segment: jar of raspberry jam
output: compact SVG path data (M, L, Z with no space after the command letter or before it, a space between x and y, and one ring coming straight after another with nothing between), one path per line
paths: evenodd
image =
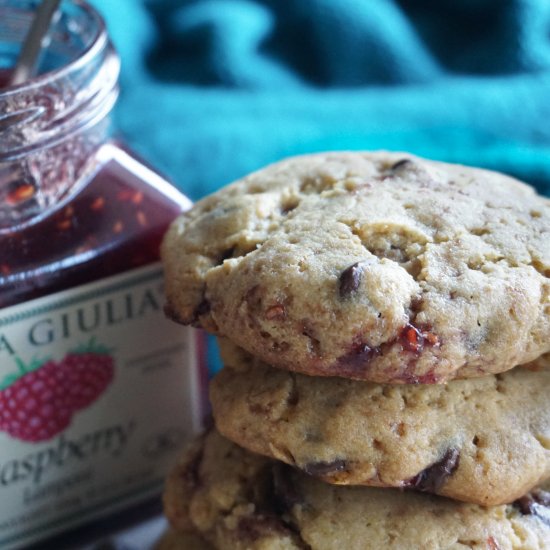
M37 2L20 0L0 0L0 548L19 548L117 510L159 496L165 473L174 461L184 440L198 428L204 385L203 345L200 333L176 326L164 318L162 272L159 260L159 244L168 225L191 202L110 135L109 115L118 96L119 61L100 16L85 1L63 1L37 76L20 85L10 86L10 71L31 22Z

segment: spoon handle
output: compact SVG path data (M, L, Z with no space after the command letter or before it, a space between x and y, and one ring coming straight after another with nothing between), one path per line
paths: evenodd
M43 0L37 9L36 13L23 43L21 51L10 82L11 85L17 85L26 81L34 75L37 67L38 58L53 18L59 6L61 0Z

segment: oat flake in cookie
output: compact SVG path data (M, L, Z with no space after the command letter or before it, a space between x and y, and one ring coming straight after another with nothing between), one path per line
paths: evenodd
M550 356L540 358L526 367L520 367L498 375L452 381L445 385L385 385L339 378L312 377L269 367L227 341L221 340L221 349L225 367L211 382L210 394L216 425L221 434L249 450L283 461L327 482L335 484L407 488L443 495L456 499L486 505L508 504L550 477Z
M431 162L407 154L375 153L330 153L292 158L265 168L205 198L174 222L163 243L163 258L166 271L167 313L180 322L200 326L230 339L272 365L315 375L339 376L385 383L440 383L455 378L502 372L533 359L550 350L550 202L527 185L501 174L462 166Z
M548 486L533 491L512 504L487 508L420 493L365 487L344 487L329 485L278 462L255 455L236 446L213 431L184 457L168 478L165 493L165 513L176 530L196 530L219 550L460 550L550 550L550 495Z

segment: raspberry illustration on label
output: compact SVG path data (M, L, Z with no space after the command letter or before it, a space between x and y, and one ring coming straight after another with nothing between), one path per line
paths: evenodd
M92 404L105 390L112 381L114 376L114 360L108 348L98 344L92 339L88 344L77 348L65 356L61 363L66 371L67 399L70 408L75 411L85 408Z
M57 362L52 360L33 360L28 366L18 357L15 361L20 372L7 375L0 385L0 430L19 440L36 443L50 439L65 430L70 424L75 413L86 408L96 401L111 383L114 377L115 366L110 350L91 339L88 343L70 351L63 359Z

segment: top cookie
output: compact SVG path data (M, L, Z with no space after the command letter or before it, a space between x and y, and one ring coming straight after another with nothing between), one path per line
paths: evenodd
M174 222L164 240L162 252L166 273L167 311L177 321L202 327L229 338L248 351L275 366L316 375L340 376L389 383L440 383L456 378L502 372L550 351L550 202L525 184L499 173L424 160L410 155L380 152L376 153L330 153L292 158L265 168L204 199Z

